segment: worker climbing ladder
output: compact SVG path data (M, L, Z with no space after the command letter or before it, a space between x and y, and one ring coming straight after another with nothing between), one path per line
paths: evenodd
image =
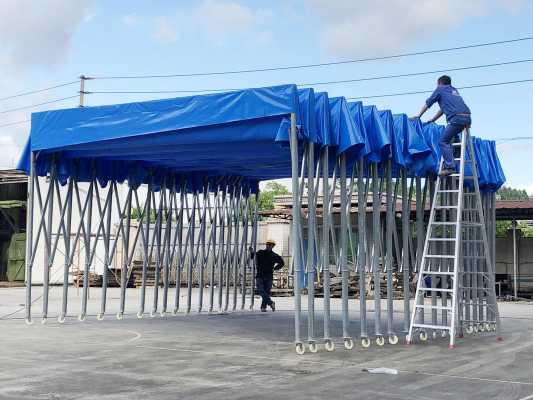
M459 163L459 171L447 176L439 176L444 166L441 158L426 236L409 330L406 340L409 345L417 333L421 341L427 340L430 332L434 338L449 336L449 348L455 347L455 337L462 337L465 332L469 334L488 331L495 331L500 339L500 323L496 299L494 277L494 267L488 245L488 239L483 212L476 165L470 132L468 128L463 131L460 141L453 144L455 161Z

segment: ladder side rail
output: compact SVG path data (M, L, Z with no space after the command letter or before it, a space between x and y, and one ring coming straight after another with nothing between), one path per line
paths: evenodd
M489 252L488 237L485 227L485 223L483 213L481 206L481 199L477 171L477 166L470 136L470 132L467 127L466 132L469 139L468 143L471 160L471 167L474 178L474 184L476 196L476 206L480 220L484 247L486 264L489 277L489 295L490 295L489 299L494 308L493 312L494 312L496 326L496 330L498 337L501 335L501 325L495 291L495 273L491 259L491 252ZM490 304L487 304L487 308L489 308Z
M454 261L453 281L452 282L453 287L452 290L452 308L450 330L450 342L449 347L452 348L455 346L455 339L457 314L458 295L459 273L459 263L461 247L461 225L463 205L464 181L465 153L466 141L469 133L465 130L461 136L460 159L458 193L458 202L456 212L456 221Z

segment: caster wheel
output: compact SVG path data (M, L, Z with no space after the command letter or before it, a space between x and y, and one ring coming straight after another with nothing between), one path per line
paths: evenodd
M305 346L301 343L297 343L295 347L295 350L298 355L303 355L305 352Z
M365 337L361 339L361 344L363 348L369 348L371 344L371 343L370 339Z
M431 335L434 340L438 338L438 333L437 331L433 331L432 334L433 335Z
M149 316L151 317L149 318L153 318L157 315L153 312L154 311L150 312Z
M485 326L484 324L480 324L479 327L479 331L481 332L485 332L486 328L485 330Z
M117 312L116 318L119 320L123 320L123 313L119 312L118 314Z
M427 332L423 331L421 331L419 335L419 339L424 342L428 340L428 337Z
M384 346L385 342L385 338L382 336L378 336L376 339L376 345L382 347L380 346Z
M474 328L472 326L468 326L466 329L466 333L469 334L469 335L474 333Z
M140 319L142 319L144 315L143 314L142 312L138 312L137 314L137 318Z
M41 320L41 324L46 324L47 320L47 317L43 317Z
M78 316L78 320L81 322L85 321L86 317L86 316L82 314Z
M353 339L349 338L345 338L344 341L344 345L345 349L350 350L352 350L354 346L354 342Z
M102 321L104 318L104 314L100 313L97 315L97 320L100 321Z
M496 324L492 324L492 328L491 326L492 330L491 328L492 331L496 331Z
M308 346L309 347L309 351L312 353L317 353L318 351L318 345L316 343L312 342L310 342Z
M62 324L65 322L65 317L64 315L60 315L57 320L58 320L59 323Z
M32 319L26 319L25 322L27 325L33 325L33 323L34 323Z
M325 345L325 347L326 351L330 352L334 351L335 347L334 343L330 340L326 340Z
M165 313L166 314L163 310L160 314L160 317L165 317Z
M394 345L398 344L399 341L398 336L394 335L392 335L388 337L389 344Z
M443 330L442 332L441 330L441 336L442 338L446 338L447 336L447 332Z
M479 327L476 325L473 327L474 333L478 333L479 331Z
M489 323L485 323L484 326L486 332L487 330L487 332L491 330L491 325Z

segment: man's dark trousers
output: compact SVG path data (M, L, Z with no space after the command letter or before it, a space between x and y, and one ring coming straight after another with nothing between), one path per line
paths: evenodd
M268 306L272 305L273 302L270 297L271 293L272 284L273 282L272 278L258 277L256 279L256 286L258 292L262 298L261 308L263 309Z
M470 116L462 115L456 115L449 121L440 139L439 145L444 161L444 168L449 169L453 169L455 166L453 151L452 142L459 133L471 124L471 120Z

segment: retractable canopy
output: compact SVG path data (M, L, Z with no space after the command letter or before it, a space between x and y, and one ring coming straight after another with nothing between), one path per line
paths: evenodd
M55 173L63 183L71 176L81 181L97 178L104 185L110 180L125 181L133 187L149 182L158 185L186 181L192 191L208 179L219 184L237 181L255 191L260 180L291 177L289 140L290 114L296 113L299 141L315 143L315 151L327 145L333 155L346 154L348 166L363 158L366 164L391 160L396 175L399 168L405 168L410 176L420 176L437 172L440 153L438 142L443 127L433 123L427 124L411 120L404 114L397 114L358 102L347 102L344 97L330 98L326 92L317 93L311 88L299 89L293 84L220 93L132 103L47 111L32 114L31 131L18 168L29 173L31 153L35 155L37 176ZM496 190L506 181L493 142L475 138L474 146L480 177L480 185L483 190ZM299 147L301 158L304 145Z

